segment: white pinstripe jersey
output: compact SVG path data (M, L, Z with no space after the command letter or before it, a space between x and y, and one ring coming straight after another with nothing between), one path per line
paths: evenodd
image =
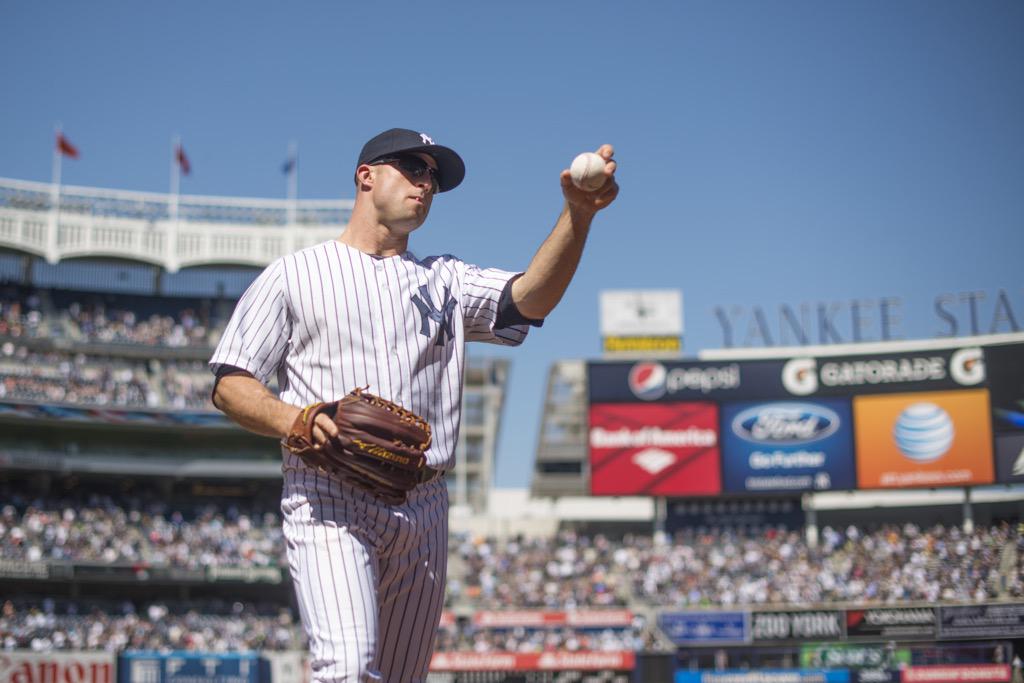
M418 259L410 252L388 258L374 257L333 239L272 262L242 295L209 364L215 374L222 365L242 368L267 385L276 372L282 401L296 406L338 399L354 388L369 385L369 391L395 402L426 418L432 427L434 440L426 455L429 467L451 469L461 416L465 341L479 341L518 346L528 333L525 324L494 330L501 291L516 273L495 269L482 269L447 255Z

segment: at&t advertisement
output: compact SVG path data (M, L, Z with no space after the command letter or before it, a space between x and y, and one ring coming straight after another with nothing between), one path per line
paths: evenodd
M722 440L724 471L724 489L729 492L801 491L840 489L852 489L855 485L855 469L853 459L851 409L848 401L840 399L798 401L748 402L725 404L722 409Z
M890 488L960 486L993 483L992 436L987 389L944 392L928 392L854 397L853 401L858 479L860 488Z

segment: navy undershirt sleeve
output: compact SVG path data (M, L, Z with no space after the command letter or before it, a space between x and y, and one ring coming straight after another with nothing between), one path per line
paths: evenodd
M545 319L530 319L523 316L517 307L512 297L511 289L513 283L519 276L510 279L506 284L499 299L498 308L498 313L495 325L495 329L501 329L516 325L528 325L536 327L541 327Z

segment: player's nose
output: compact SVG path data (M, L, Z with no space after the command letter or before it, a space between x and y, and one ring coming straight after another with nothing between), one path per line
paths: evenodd
M424 173L419 177L413 181L416 186L425 190L425 194L431 194L433 191L433 179L430 173Z

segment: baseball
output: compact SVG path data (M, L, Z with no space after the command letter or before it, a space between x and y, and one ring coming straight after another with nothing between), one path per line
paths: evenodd
M605 183L606 177L604 173L606 160L595 152L585 152L575 157L570 168L571 180L575 186L586 191L593 191L598 189Z

